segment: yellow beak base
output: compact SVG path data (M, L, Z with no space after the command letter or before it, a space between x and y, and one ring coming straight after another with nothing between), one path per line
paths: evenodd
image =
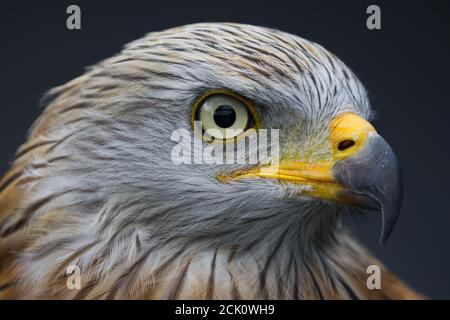
M401 208L403 189L401 171L396 157L390 146L386 142L367 121L353 114L343 114L332 120L329 127L329 157L325 160L317 161L305 159L282 160L277 164L265 165L245 170L236 171L228 175L220 175L217 179L224 181L261 178L274 179L282 183L289 183L301 185L297 192L303 195L338 202L349 205L374 210L381 210L382 220L381 243L385 242L393 230Z
M344 189L335 179L332 173L332 169L335 163L358 152L364 145L369 135L376 132L372 125L365 120L354 114L346 113L336 117L330 122L329 129L330 133L329 138L330 152L330 156L328 161L317 162L305 160L281 160L280 163L255 167L245 171L241 170L236 171L228 175L221 174L218 179L222 181L262 178L273 179L283 182L303 185L304 187L300 189L302 194L305 195L333 201L338 201L338 194Z

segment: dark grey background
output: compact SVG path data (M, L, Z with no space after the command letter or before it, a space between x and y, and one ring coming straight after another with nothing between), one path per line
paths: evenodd
M47 89L64 83L81 74L85 66L93 64L118 52L124 44L149 32L189 23L226 21L241 22L277 28L303 37L321 44L336 54L354 70L369 90L374 109L379 113L374 125L392 146L399 156L404 174L405 196L401 217L390 241L382 247L378 246L379 218L376 214L350 223L365 244L383 260L385 264L416 289L432 298L450 298L450 212L449 208L450 158L449 128L450 110L449 100L450 50L450 1L424 1L413 3L402 1L305 1L188 1L125 1L116 3L87 1L58 1L20 2L2 0L0 6L0 171L5 172L15 150L24 140L27 129L40 112L38 101ZM82 12L82 31L70 31L66 29L66 7L72 3L80 5ZM369 4L379 4L382 11L382 30L370 31L366 28L366 9Z

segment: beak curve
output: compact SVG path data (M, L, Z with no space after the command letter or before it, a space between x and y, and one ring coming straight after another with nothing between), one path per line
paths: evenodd
M305 186L298 191L301 195L327 200L334 201L351 206L380 211L382 216L382 224L380 240L381 245L386 242L393 230L399 215L403 196L402 176L397 158L388 143L378 134L373 126L363 118L351 113L343 113L330 121L329 136L330 156L326 159L309 159L308 157L292 156L283 157L279 163L253 167L248 169L234 171L230 174L218 174L217 179L223 182L239 179L251 179L260 178L276 180Z
M397 158L388 143L380 136L376 133L372 132L367 137L364 147L356 153L335 163L332 169L332 174L336 181L346 188L336 195L343 202L350 203L356 206L373 210L381 210L382 218L382 226L380 240L381 245L386 242L393 230L399 215L403 196L403 188L401 172Z

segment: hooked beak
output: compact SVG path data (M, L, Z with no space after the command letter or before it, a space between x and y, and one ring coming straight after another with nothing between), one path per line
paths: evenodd
M319 160L282 159L278 164L261 166L244 171L240 170L233 173L225 179L243 179L266 178L303 185L308 188L302 188L301 194L312 197L334 201L356 207L381 211L382 223L380 243L386 242L393 230L400 211L403 193L401 171L396 157L390 146L386 142L367 121L353 114L348 113L336 117L330 124L330 137L331 155L329 159Z
M402 178L400 168L396 156L391 148L382 137L376 134L370 134L365 145L358 153L337 162L332 169L332 173L336 181L345 188L337 193L337 200L346 203L354 203L354 205L364 208L374 210L380 210L382 215L382 226L380 240L382 244L386 242L393 230L399 215L403 194Z

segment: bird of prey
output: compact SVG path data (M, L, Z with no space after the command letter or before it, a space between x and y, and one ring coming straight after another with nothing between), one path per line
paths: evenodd
M365 89L352 71L334 55L318 44L278 30L235 23L200 23L152 33L127 45L122 52L89 68L82 76L49 91L43 100L45 110L30 130L27 141L18 149L10 169L0 181L0 297L17 299L413 299L421 297L391 273L351 237L342 224L343 216L360 213L362 208L378 210L382 217L381 242L387 239L393 228L400 209L402 194L400 169L392 149L369 122L372 114ZM193 122L201 122L203 131L236 127L239 134L206 139L194 134L192 142L221 149L230 139L237 142L240 135L252 135L263 129L279 129L279 163L175 163L171 156L174 145L172 133L179 128L194 133ZM367 268L373 264L381 268L381 288L369 289ZM69 287L70 270L78 270L79 287Z

